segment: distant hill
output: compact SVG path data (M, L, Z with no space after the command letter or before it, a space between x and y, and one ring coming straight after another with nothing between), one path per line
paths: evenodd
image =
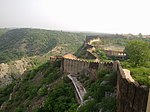
M7 62L11 60L18 59L24 56L29 56L40 55L46 53L50 51L57 46L59 46L64 47L61 49L65 49L66 52L72 52L77 50L82 44L85 38L85 34L81 33L74 33L58 31L45 30L41 29L35 29L23 28L21 29L0 29L0 63L5 62Z

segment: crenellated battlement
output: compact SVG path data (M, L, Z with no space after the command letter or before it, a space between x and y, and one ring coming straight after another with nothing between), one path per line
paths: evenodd
M111 62L94 62L82 59L79 59L74 56L70 56L68 57L53 57L49 59L52 61L52 62L58 60L56 59L61 59L61 70L66 74L79 75L83 73L86 75L90 75L93 77L95 77L96 71L104 68L109 70L116 71L117 75L117 112L150 112L150 92L149 88L143 85L141 85L133 79L131 75L129 70L125 69L122 68L120 63L119 61ZM92 52L92 50L94 46L90 45L90 39L92 39L92 37L90 37L86 44L87 54L88 52L90 57L94 56ZM121 52L105 51L106 52L110 55L114 55L122 57L126 56L127 55ZM95 57L93 58L88 58L91 59L95 59ZM98 40L96 36L95 39L96 39ZM87 51L89 50L90 52ZM93 40L95 41L97 40Z
M129 70L125 69L122 68L119 61L111 62L92 62L85 60L79 59L75 59L63 58L58 57L60 60L61 58L61 68L63 72L63 73L68 74L79 75L83 73L91 76L94 77L96 71L104 68L109 70L116 71L117 75L117 112L149 112L150 102L149 88L143 85L141 85L132 78ZM53 59L57 60L56 57L53 57L52 60L53 62ZM87 72L88 71L90 72Z
M76 58L78 59L71 59L67 58L59 57L56 56L55 58L54 56L50 58L50 62L53 62L59 59L60 61L61 59L61 70L65 73L80 74L83 70L87 69L91 69L96 70L103 68L112 69L113 65L113 62L94 62L82 59Z
M113 65L113 62L91 62L86 60L76 59L68 59L64 58L63 61L62 67L63 65L62 69L63 67L63 72L65 73L80 74L83 70L88 69L93 69L97 70L106 67L104 68L112 69Z

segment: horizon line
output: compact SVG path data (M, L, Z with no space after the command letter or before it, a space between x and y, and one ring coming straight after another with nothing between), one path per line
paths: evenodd
M96 31L92 31L80 30L82 31L78 30L69 30L55 29L48 28L36 27L0 27L0 29L39 29L53 31L59 31L66 32L79 33L91 33L104 34L112 34L125 35L140 35L138 34L147 35L145 36L149 35L150 35L150 34L144 34L140 33L136 34L132 33L119 33L113 32L115 33L110 33L106 32L108 33L104 32L106 33L102 32L104 33Z

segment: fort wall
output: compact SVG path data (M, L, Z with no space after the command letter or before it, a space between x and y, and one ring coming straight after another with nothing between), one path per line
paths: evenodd
M97 56L95 56L91 53L93 52L88 52L88 49L92 49L96 47L92 45L92 42L96 42L99 41L104 38L110 38L115 36L119 37L117 36L121 37L118 35L113 35L105 36L107 35L100 36L96 35L94 36L87 36L85 41L84 44L85 45L87 49L87 53L86 54L87 56L85 57L90 57L87 59L91 58L92 59L97 58ZM103 50L106 54L108 57L113 57L113 56L117 58L118 59L125 59L126 58L126 54L122 51L118 51L108 50Z
M81 73L85 70L94 71L104 68L111 70L113 70L117 72L117 112L150 112L150 95L149 88L143 85L140 85L138 82L134 81L130 75L130 71L126 70L123 69L118 61L114 62L91 62L83 60L76 59L72 59L62 58L61 69L65 74L72 74L77 75ZM54 61L57 59L53 57L52 56L51 60ZM119 51L120 55L121 56L125 56L125 54L121 54ZM94 46L90 46L89 44L88 48L92 48ZM90 41L90 37L87 41L88 42ZM92 56L93 54L91 53L90 55ZM110 53L113 54L113 52ZM116 56L116 51L115 54ZM91 73L90 75L92 75ZM117 53L118 55L118 52Z
M80 75L81 72L82 74L84 70L95 71L105 68L107 69L116 71L117 75L117 95L116 100L117 98L117 112L150 112L149 110L150 108L150 97L149 88L143 85L141 85L137 82L133 80L130 74L130 71L122 68L119 62L120 61L110 62L90 62L85 60L73 59L62 58L62 62L61 65L62 71L66 74ZM89 75L93 76L93 74L91 72Z
M63 72L69 74L76 74L76 75L80 74L83 70L88 69L92 70L90 69L92 69L96 70L104 68L108 69L112 69L113 67L113 63L111 62L102 62L104 63L100 62L102 63L94 62L90 62L83 60L79 60L69 59L65 59L64 57L63 62L62 67L63 65L62 69L63 67Z
M117 112L146 112L147 105L148 103L147 104L148 99L149 91L148 87L144 86L145 85L140 85L130 77L130 74L125 72L125 70L123 70L119 62L114 62L114 69L117 73ZM148 107L150 106L149 104Z

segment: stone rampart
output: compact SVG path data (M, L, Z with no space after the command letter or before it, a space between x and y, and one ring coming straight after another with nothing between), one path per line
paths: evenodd
M81 60L67 59L64 58L63 61L62 68L64 73L73 74L80 74L83 70L88 69L90 70L91 69L97 70L106 67L104 68L111 69L112 69L113 65L113 63L111 62L102 62L104 63L100 62L102 63L94 62L89 62L85 60Z
M91 62L84 60L76 59L72 59L62 58L61 69L65 74L81 75L79 74L84 72L88 71L87 70L91 72L89 75L94 76L92 75L93 71L96 71L105 68L107 69L116 71L117 75L117 112L150 112L150 97L149 88L143 85L141 85L133 79L132 78L130 74L130 71L126 69L123 69L120 64L119 61L111 62ZM52 60L54 59L55 61L55 58L52 58Z
M113 62L100 62L98 68L99 70L104 68L109 70L113 70Z
M104 35L102 36L94 35L96 36L87 36L85 41L84 44L86 47L87 51L86 55L88 55L85 57L89 57L86 59L91 59L89 58L93 59L99 57L97 56L96 56L91 52L88 51L88 49L95 49L95 46L91 44L93 43L91 42L95 42L99 41L104 38L109 38L113 37L113 35L105 36ZM120 51L106 50L103 49L103 50L108 57L114 57L118 59L126 59L127 58L126 53L123 52L125 51ZM116 36L118 36L117 34Z
M130 74L125 72L122 68L119 62L114 62L114 69L117 73L117 112L146 112L148 97L149 91L148 87L147 87L143 85L139 85L137 82L130 78Z

